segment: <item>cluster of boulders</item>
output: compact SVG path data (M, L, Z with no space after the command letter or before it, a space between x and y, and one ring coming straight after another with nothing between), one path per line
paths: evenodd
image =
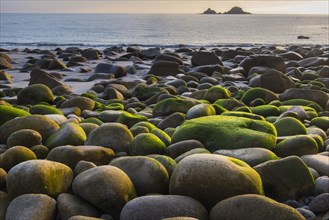
M73 48L51 50L29 49L0 52L0 79L3 84L0 89L0 219L60 219L65 220L120 219L124 220L153 219L189 220L196 219L329 219L329 48L322 46L305 47L301 46L279 47L270 46L245 49L179 47L174 49L128 47L124 48L118 46L102 50ZM71 78L84 70L87 78L72 80L77 83L95 81L94 85L81 94L76 94L65 78L65 73L69 73ZM10 86L14 79L10 73L18 70L30 73L29 85L21 89ZM27 63L15 63L10 56L15 53L28 54ZM123 77L135 76L133 81Z

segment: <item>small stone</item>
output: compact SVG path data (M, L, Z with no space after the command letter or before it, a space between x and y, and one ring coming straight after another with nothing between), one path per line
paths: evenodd
M311 211L315 213L324 213L328 211L329 211L329 193L324 193L315 197L308 205Z

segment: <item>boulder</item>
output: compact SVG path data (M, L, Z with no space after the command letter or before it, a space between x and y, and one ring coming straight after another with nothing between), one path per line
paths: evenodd
M30 113L24 110L10 106L0 105L0 116L1 114L0 122L0 126L1 126L6 122L11 120L17 117L28 116L30 115Z
M115 65L108 63L98 63L95 69L95 73L103 73L114 74L116 78L121 77L127 75L126 69L124 67Z
M8 72L1 70L0 71L0 81L6 81L4 82L9 84L12 83L12 77Z
M71 145L75 146L83 144L87 137L83 129L78 125L74 123L70 122L71 123L66 123L59 129L51 135L49 136L45 142L45 145L50 149L63 145Z
M136 197L136 194L134 186L129 177L120 169L113 166L106 165L104 166L99 166L85 171L79 174L74 180L72 186L74 193L78 196L105 212L115 209L119 210L128 202Z
M129 155L140 156L151 154L164 154L165 152L166 146L160 138L155 135L151 133L141 133L134 137L129 146L128 147L129 151Z
M279 136L289 136L294 135L307 134L307 132L306 128L298 119L291 117L286 117L282 118L273 123L273 124L276 129L278 137Z
M141 57L147 59L155 59L158 55L162 54L161 53L160 49L156 48L151 48L147 49L141 50L138 52Z
M326 59L321 57L308 57L310 58L306 58L299 61L299 66L302 67L306 68L309 67L314 67L321 66L326 64Z
M57 59L52 59L49 64L47 68L48 70L61 69L65 69L67 68L65 64L59 60Z
M310 124L319 128L323 130L323 131L327 131L328 128L329 130L329 117L327 116L323 116L321 117L317 117L312 119Z
M299 157L295 156L290 156L282 159L269 161L258 165L253 168L258 172L262 179L265 193L265 195L279 201L285 201L289 199L295 199L300 196L307 195L311 192L314 186L314 182L313 177L310 171L306 165Z
M63 220L67 220L71 217L73 216L80 215L92 217L98 217L99 215L98 210L92 205L78 197L77 196L66 193L61 193L57 198L57 204L59 217Z
M235 158L243 161L252 167L267 161L279 159L276 154L275 154L271 151L267 149L261 148L247 148L245 149L222 150L218 150L213 153L216 154Z
M283 58L278 56L268 55L256 55L254 56L250 56L245 58L239 65L244 68L245 72L248 73L252 67L257 66L262 66L277 70L283 73L285 73L285 64Z
M56 87L60 86L64 86L64 84L55 77L45 71L38 69L33 69L30 74L30 78L29 85L40 84L41 84L45 85L51 89L53 89Z
M134 185L138 196L143 196L147 194L164 194L167 192L169 183L169 176L167 171L165 167L161 163L154 159L149 157L141 156L137 156L133 157L121 157L112 161L110 165L117 167L126 173Z
M153 115L156 116L167 116L172 114L176 112L187 113L188 110L192 107L196 105L202 103L198 101L193 99L171 98L168 98L159 102L154 106L153 111Z
M197 66L210 65L218 64L222 66L223 66L223 64L220 58L213 52L200 51L198 52L194 52L192 55L191 62L193 66Z
M296 88L290 88L292 89L288 89L283 93L279 95L281 101L284 101L292 99L304 99L315 102L323 108L327 105L329 98L328 94L323 91L319 90L308 89Z
M33 104L31 105L37 104L41 102L52 103L54 99L54 96L50 88L45 85L41 84L35 84L26 87L20 90L17 95L17 100L19 104Z
M25 161L38 159L37 158L33 151L32 151L28 148L21 146L15 146L5 151L1 156L1 167L5 169L8 172L11 168L20 163Z
M316 196L308 205L311 211L318 214L319 213L324 213L329 211L329 193L323 193L323 194Z
M26 194L17 197L11 202L7 209L6 216L6 220L26 219L51 220L56 220L56 200L46 195L42 194Z
M192 73L203 73L207 75L208 76L212 76L215 72L222 73L223 73L224 69L223 71L224 67L223 66L218 64L213 64L215 65L205 65L197 66L192 69Z
M191 150L198 148L204 148L203 144L200 142L196 140L184 140L186 141L181 141L173 144L167 147L166 150L166 155L167 155L174 159L183 154Z
M148 73L156 76L175 76L178 74L184 73L185 72L180 69L179 70L179 65L177 62L171 61L156 61L151 67L151 68Z
M30 115L32 116L28 116L16 118L9 121L4 124L0 127L0 143L6 144L4 143L6 143L9 136L13 133L22 129L31 129L36 131L39 132L42 137L42 140L46 140L49 136L57 130L59 129L59 126L52 120L44 116L38 115Z
M226 88L219 86L214 86L210 88L209 88L206 93L204 99L210 102L210 103L214 103L216 100L221 99L226 99L230 98L231 94L230 93Z
M176 130L172 137L172 143L176 143L180 141L193 139L201 142L205 147L207 149L212 152L221 149L233 149L257 147L270 149L274 148L276 141L276 131L273 125L268 122L241 117L227 116L208 116L194 119L186 121Z
M197 154L186 157L179 162L170 180L169 190L169 194L188 196L200 201L209 210L219 202L232 196L250 193L253 194L263 194L262 182L259 175L248 165L242 161L229 157L219 155L205 154Z
M306 165L316 170L320 175L321 176L329 176L329 169L328 156L321 155L317 154L318 155L305 155L301 157L301 158Z
M7 190L9 194L12 198L24 194L39 194L45 194L52 197L56 197L60 194L69 190L73 177L73 171L67 166L63 164L56 162L44 160L30 160L21 163L12 168L8 173L6 185L7 185Z
M90 132L86 141L85 140L85 145L93 145L106 147L110 148L116 152L128 152L128 147L133 139L133 136L129 129L125 126L119 123L104 123L99 127L95 129Z
M175 62L180 65L183 65L184 64L182 60L179 57L171 55L172 54L161 54L157 56L154 60L154 62L163 61L168 61Z
M208 220L208 213L204 206L199 202L192 198L186 196L172 195L151 195L139 197L127 203L122 210L120 217L121 220L132 220L130 219L139 220L145 220L143 219L153 220L166 219L172 217L177 217L182 216L187 217L194 217L191 219ZM186 219L184 218L172 218L175 219Z
M270 220L276 220L280 219L291 220L301 220L305 219L297 210L289 206L275 201L271 199L264 196L248 194L246 195L240 195L229 198L222 201L216 204L212 209L210 213L210 220L215 220L220 219L225 220L229 220L233 219L238 220L250 219L257 220L261 220L265 219Z
M275 93L281 93L283 92L287 89L295 87L295 84L290 78L279 71L273 69L269 69L265 73L252 78L249 82L249 86L252 87L259 87L267 89Z
M81 52L81 56L87 59L88 60L95 60L99 59L99 55L97 50L96 49L88 48L89 49L85 49Z
M96 165L105 165L110 163L110 162L114 157L114 151L108 148L103 147L99 146L71 146L67 145L65 146L61 146L57 147L50 151L47 157L47 161L48 160L59 162L64 164L68 166L73 170L80 161L88 161L93 163Z
M35 105L30 108L30 113L33 114L38 114L43 115L54 114L63 115L63 114L60 110L55 107L47 105L39 104Z
M293 135L295 136L288 137L279 143L277 145L274 150L275 153L280 157L285 157L294 155L299 156L301 156L311 154L316 154L318 151L318 145L316 141L309 135Z
M256 87L258 88L252 88L247 90L242 96L240 101L249 106L251 102L259 98L264 100L265 104L268 104L273 101L278 100L279 100L279 98L276 94L271 91L267 89Z
M95 106L95 101L89 98L81 96L77 96L64 101L61 105L61 108L64 108L77 107L81 109L81 111L86 110L93 110Z
M216 115L216 113L215 109L212 105L208 104L198 104L189 109L186 114L186 119L189 119L201 117L205 116Z
M168 156L156 154L151 154L146 156L154 159L161 163L164 166L168 173L169 177L170 178L173 172L177 165L177 162L176 164L175 160Z
M157 125L158 127L159 128L163 130L167 128L175 128L181 124L185 119L186 115L184 113L176 112L175 112L165 118Z
M0 56L0 69L11 69L12 67L11 63L6 59L4 57Z

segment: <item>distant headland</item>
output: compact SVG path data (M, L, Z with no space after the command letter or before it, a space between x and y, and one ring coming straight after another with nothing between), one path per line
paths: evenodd
M250 12L246 12L240 7L234 6L236 7L231 8L229 11L222 13L225 14L251 14ZM222 14L221 12L217 13L216 11L209 8L207 10L202 13L203 14Z

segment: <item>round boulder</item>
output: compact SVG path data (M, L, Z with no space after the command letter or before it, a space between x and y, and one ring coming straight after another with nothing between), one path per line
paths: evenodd
M212 209L210 213L210 220L215 220L219 219L224 220L232 220L230 219L241 220L249 219L256 220L261 220L265 219L270 220L276 220L280 219L291 220L303 220L304 218L297 210L289 206L275 201L271 199L264 196L248 194L246 195L240 195L229 198L222 201L215 205Z
M8 173L6 185L7 185L7 191L11 197L16 197L23 194L28 194L32 193L37 194L39 193L48 195L52 197L56 197L61 193L66 192L69 188L71 184L73 176L73 171L67 166L63 164L56 162L44 160L30 160L21 163L12 168Z
M32 151L28 148L21 146L16 146L4 151L6 152L2 154L1 165L6 171L8 171L13 167L18 164L25 161L38 159L37 158L33 151Z
M169 181L169 176L167 171L165 167L161 163L154 159L149 157L141 156L137 156L135 157L121 157L113 161L110 165L117 167L124 171L129 177L133 183L135 187L137 195L141 196L152 193L156 193L163 194L167 192Z
M189 217L193 217L200 220L208 220L208 213L204 206L199 202L190 197L175 195L150 195L148 196L139 197L127 203L122 210L120 217L121 220L142 220L146 219L151 220L156 220L173 217L182 217L180 216Z
M54 99L54 96L50 88L45 85L41 84L35 84L26 87L20 90L17 95L17 100L19 104L31 104L33 105L42 102L52 103Z
M169 191L170 194L182 195L191 197L199 201L210 210L214 205L223 200L232 196L250 193L255 194L263 194L262 182L257 172L247 165L247 164L240 160L229 157L219 155L207 154L197 154L186 157L179 162L170 180Z
M7 147L10 148L16 146L24 146L29 148L33 146L42 144L42 138L39 132L36 131L31 129L23 129L15 132L10 135L7 140Z
M104 165L89 169L79 174L74 180L72 185L74 193L78 196L89 202L97 207L103 211L109 211L115 209L121 209L127 202L136 197L136 194L134 186L129 177L120 169L114 166Z
M130 155L141 156L151 154L164 154L165 152L166 146L160 138L159 138L155 135L151 133L143 133L139 134L133 139L128 148L129 148L129 153Z

